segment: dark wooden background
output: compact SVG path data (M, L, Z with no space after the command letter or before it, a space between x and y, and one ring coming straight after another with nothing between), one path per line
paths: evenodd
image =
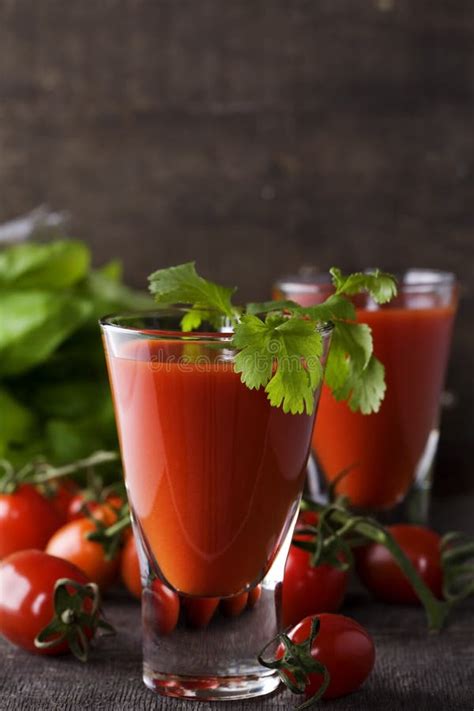
M472 488L474 331L473 327L474 67L474 2L467 0L185 0L0 0L0 220L9 219L43 202L71 212L74 233L92 243L98 263L116 254L125 260L127 280L140 286L151 269L196 257L206 275L242 286L242 297L267 297L273 278L306 263L353 268L377 265L391 269L427 265L456 271L465 287L448 381L455 403L445 414L437 484L442 492Z

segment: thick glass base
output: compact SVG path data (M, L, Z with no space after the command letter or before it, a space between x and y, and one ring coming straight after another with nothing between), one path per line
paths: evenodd
M162 695L180 698L190 698L200 700L217 701L247 699L272 693L278 688L280 681L277 673L271 672L255 675L215 676L204 676L196 677L165 674L152 670L146 663L144 667L143 679L148 688Z
M163 695L206 700L242 699L271 693L278 687L279 680L277 675L259 664L257 654L276 634L279 628L277 611L279 592L279 585L267 584L258 586L258 600L250 608L247 592L234 599L188 598L169 591L164 595L156 582L144 589L142 599L143 629L144 681L149 688ZM180 613L170 626L170 594L179 601Z
M245 699L270 694L276 690L280 682L278 675L259 663L258 654L275 636L281 629L279 613L283 572L299 503L297 500L286 537L266 576L258 585L234 595L220 598L189 596L173 591L158 579L147 576L144 581L142 596L143 642L143 679L148 688L162 695L211 701Z

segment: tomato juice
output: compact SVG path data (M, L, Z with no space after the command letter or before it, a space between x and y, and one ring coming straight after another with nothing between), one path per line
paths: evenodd
M399 294L390 304L379 307L368 297L356 297L355 302L358 321L368 324L372 329L375 354L385 366L387 390L379 412L368 416L350 412L346 403L336 401L327 387L323 387L313 438L313 445L319 465L326 479L331 482L344 468L350 467L350 472L337 484L337 493L348 496L355 507L376 510L390 509L403 500L413 483L429 441L430 433L438 428L439 404L448 358L457 299L455 283L438 284L437 280L451 275L416 270L407 274L408 279L399 283ZM331 291L329 284L305 283L301 289L296 281L290 285L282 282L279 289L285 298L291 298L305 305L321 302ZM425 278L416 283L416 275L433 275L434 281L425 283Z
M129 499L146 546L166 582L180 593L201 596L223 596L236 594L260 581L268 570L293 521L304 481L307 458L310 450L314 416L284 414L281 409L270 406L264 390L249 390L233 370L232 353L226 349L227 358L202 337L199 342L188 343L175 339L136 333L116 335L105 327L106 351Z

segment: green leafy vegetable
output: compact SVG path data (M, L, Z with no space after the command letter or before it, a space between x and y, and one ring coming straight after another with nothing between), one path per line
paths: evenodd
M3 291L0 301L0 375L15 375L23 372L46 360L66 338L82 325L91 314L91 303L66 293L62 293L32 290L26 291Z
M26 288L55 290L70 287L85 277L88 271L90 260L90 254L88 248L81 242L69 240L60 240L45 244L34 243L24 243L0 252L0 286L13 286L17 288Z
M36 425L36 419L34 414L18 400L12 396L6 388L0 387L0 458L9 458L10 450L11 445L23 446L34 433Z
M36 384L32 383L30 389L30 401L41 416L47 418L65 418L71 420L78 418L88 418L95 419L108 399L109 385L104 379L97 382L89 378L83 372L82 377L78 374L74 379L61 379L55 382L41 380Z
M89 248L81 242L62 239L43 243L27 242L0 250L0 455L19 467L36 456L43 455L55 464L68 462L88 454L95 449L115 448L117 444L115 423L97 318L108 313L124 310L141 310L153 307L153 301L148 295L130 290L121 283L121 264L115 260L98 270L91 270Z
M117 447L114 434L109 427L101 426L94 414L90 413L86 418L70 420L64 419L48 419L46 423L46 437L47 449L53 461L58 464L68 463L72 460L81 458L96 450L100 446L107 446L113 449ZM112 418L113 413L111 409Z
M183 330L190 331L199 327L204 319L216 322L215 315L227 318L233 328L233 335L230 345L235 351L234 368L249 389L264 388L271 404L293 414L312 413L314 409L314 396L323 374L322 364L323 348L322 328L330 322L333 330L325 377L327 383L338 400L347 400L351 409L367 414L378 410L385 392L384 367L374 356L371 331L368 325L355 323L356 315L354 305L346 297L366 290L377 303L387 303L396 293L396 284L393 276L379 271L346 275L336 268L330 269L335 291L325 302L309 307L302 307L292 301L277 301L248 304L245 308L233 305L231 299L235 289L230 289L205 280L197 274L194 262L156 271L149 278L151 291L157 302L168 304L175 303L188 305L188 310L182 321Z
M140 311L148 309L153 305L148 295L134 291L117 280L117 274L109 263L106 270L90 272L77 289L77 294L82 296L93 306L89 322L93 321L95 326L98 319L108 314L124 308L131 311Z

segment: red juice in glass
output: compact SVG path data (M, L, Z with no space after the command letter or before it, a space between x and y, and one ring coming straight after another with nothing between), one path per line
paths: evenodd
M256 654L280 630L279 607L281 583L306 472L315 415L293 415L271 406L263 389L249 390L234 370L235 352L230 349L230 333L204 331L182 334L179 325L185 310L165 307L153 315L108 317L101 322L128 494L139 556L143 589L142 597L144 680L150 688L166 695L207 699L245 698L271 692L280 684L276 673L259 665ZM321 331L327 353L330 328Z
M285 415L280 408L271 407L263 390L250 390L243 385L231 362L182 363L166 358L179 350L179 345L158 340L130 340L118 355L109 355L108 364L117 412L127 486L134 513L164 578L176 591L197 596L225 596L239 593L261 579L272 561L285 524L302 489L314 417Z
M427 493L430 485L430 473L438 438L439 405L448 359L457 301L457 289L454 275L426 270L407 271L400 279L398 296L389 304L379 307L367 296L355 297L357 320L367 324L372 328L375 354L385 366L387 389L384 400L378 413L367 416L351 412L345 403L338 403L326 387L322 390L318 418L313 437L313 446L319 469L327 482L331 482L344 468L351 467L348 473L336 486L337 493L349 497L354 507L375 511L393 510L413 488L421 493L410 514L419 519L425 518ZM276 286L276 294L308 306L324 300L331 290L331 284L315 276L282 280Z

